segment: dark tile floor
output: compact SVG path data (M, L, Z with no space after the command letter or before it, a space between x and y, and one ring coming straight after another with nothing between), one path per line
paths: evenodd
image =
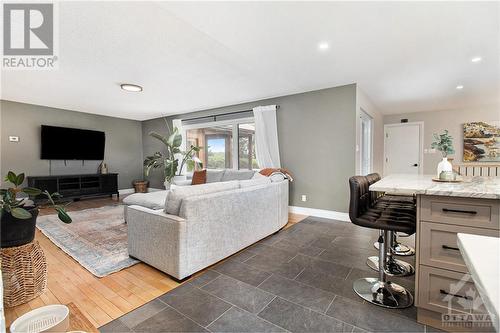
M416 311L414 307L401 310L384 309L362 301L352 290L352 282L359 277L376 277L377 273L369 269L365 263L367 257L378 253L372 246L378 235L378 231L358 227L353 224L317 218L307 218L306 220L263 240L217 265L203 274L141 307L102 327L101 332L296 332L425 332L426 327L416 322ZM414 292L414 277L391 279ZM414 263L414 256L401 259ZM411 243L412 239L402 238L403 242Z

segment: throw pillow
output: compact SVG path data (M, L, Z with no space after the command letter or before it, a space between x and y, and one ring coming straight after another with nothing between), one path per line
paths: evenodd
M199 171L194 171L192 178L191 186L192 185L196 185L205 184L207 181L207 169Z

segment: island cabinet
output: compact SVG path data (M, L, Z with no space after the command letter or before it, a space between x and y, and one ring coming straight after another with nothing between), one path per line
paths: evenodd
M496 237L500 237L500 200L496 199L417 194L416 273L416 279L415 304L417 308L417 321L447 331L494 331L493 327L487 323L481 323L481 318L487 318L487 311L472 280L457 244L457 233L463 233ZM484 253L484 257L488 257L489 253ZM493 261L495 256L491 255Z

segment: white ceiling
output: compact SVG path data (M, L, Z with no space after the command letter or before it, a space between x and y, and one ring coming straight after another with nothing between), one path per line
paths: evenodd
M181 113L347 84L356 82L382 112L389 113L460 108L500 103L500 2L210 2L68 2L59 4L59 69L50 71L2 71L1 99L18 101L92 113L142 120L170 114ZM118 88L121 82L144 85L143 93L127 93ZM317 45L324 40L331 46L327 51L319 51ZM475 56L483 57L482 63L473 63L469 60ZM459 84L464 86L463 91L454 89Z

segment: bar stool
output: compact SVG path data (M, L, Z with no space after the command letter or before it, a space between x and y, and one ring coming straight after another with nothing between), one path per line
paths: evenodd
M414 209L416 204L416 200L414 196L398 195L388 195L381 192L371 191L372 195L372 201L377 207L382 209L387 208L394 207L392 208L398 207L402 209ZM393 236L390 241L390 247L392 254L403 256L410 256L415 254L415 249L408 245L400 243L397 238L397 234L393 232ZM369 186L382 179L378 173L372 173L366 176L369 182ZM374 247L378 250L378 242L374 242ZM410 235L406 235L407 238ZM398 235L404 237L406 236Z
M397 210L383 210L371 207L371 195L369 189L369 183L366 177L362 176L354 176L349 179L350 193L350 200L349 215L352 223L364 227L381 230L378 240L379 246L379 258L381 263L386 263L386 253L390 253L388 244L385 240L390 239L389 232L403 232L409 234L415 233L415 217L400 214ZM379 278L362 278L353 282L353 290L362 298L368 302L380 306L388 308L405 308L413 305L413 297L407 289L397 284L387 281L387 274L384 265L379 265Z

